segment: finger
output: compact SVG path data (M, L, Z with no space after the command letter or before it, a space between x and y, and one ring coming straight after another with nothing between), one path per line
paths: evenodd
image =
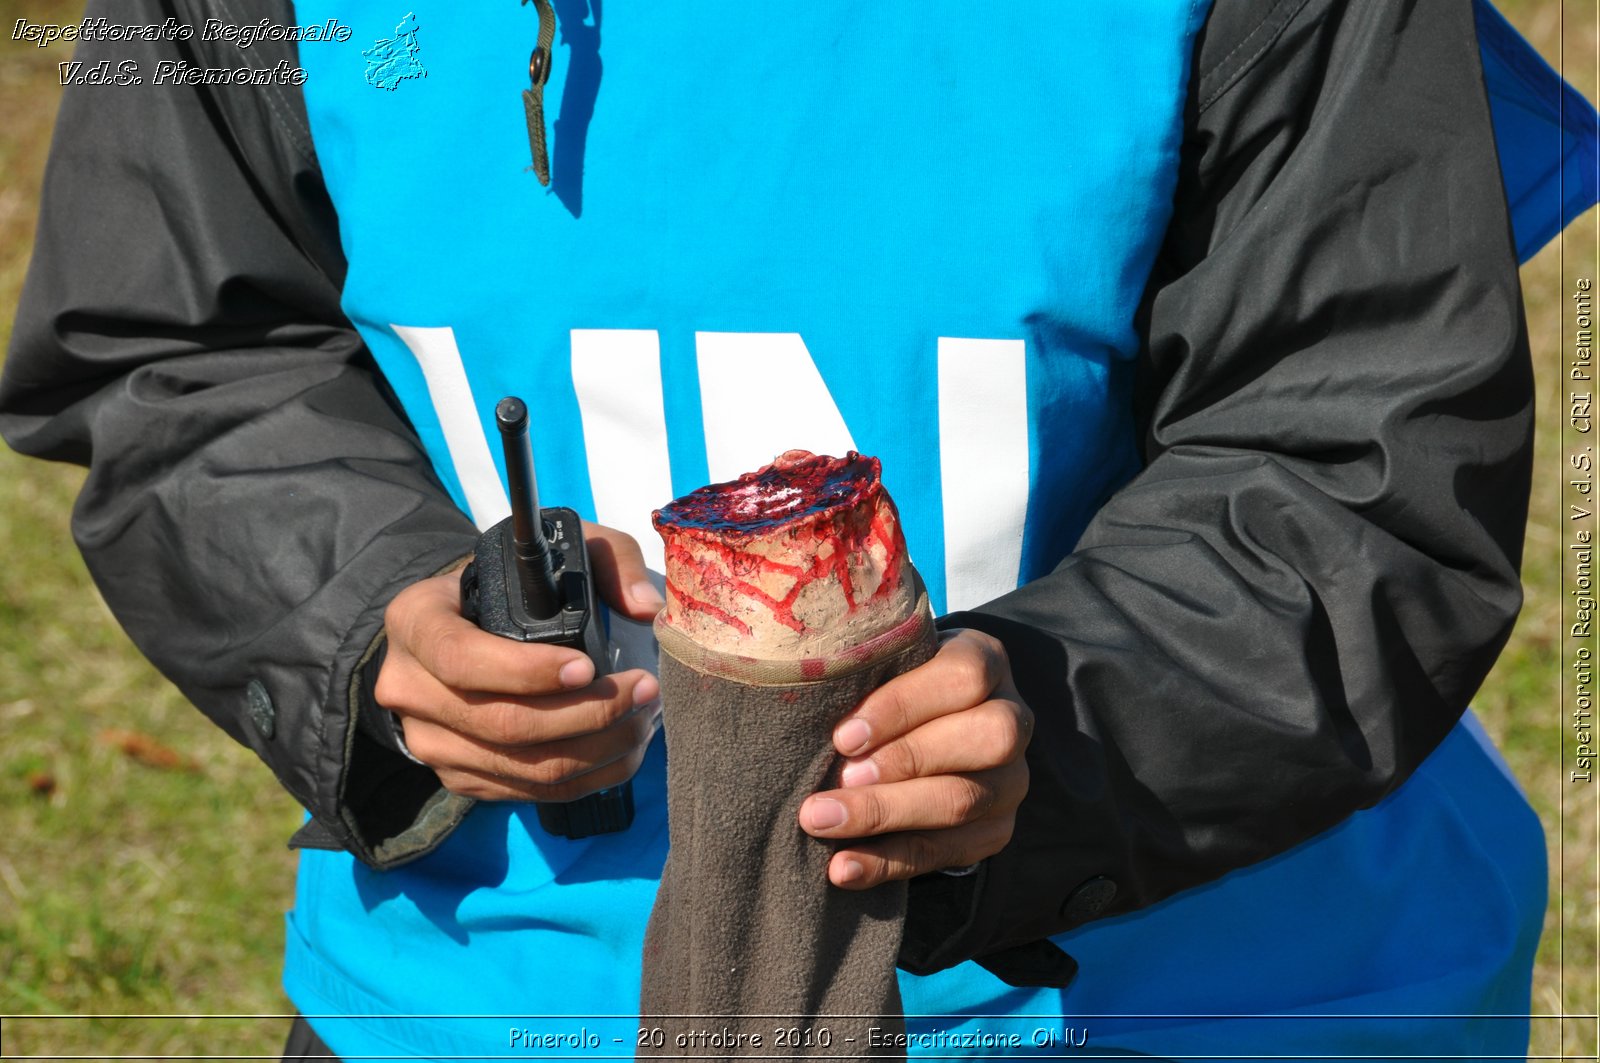
M584 521L583 530L598 591L605 602L628 618L637 621L650 621L666 605L663 597L651 579L638 543L632 536L615 529Z
M893 678L872 692L834 730L834 743L840 754L857 757L901 736L936 717L970 708L987 700L1009 673L1009 664L999 641L981 632L963 629L944 640L931 660Z
M997 853L1009 842L1014 828L1013 817L992 817L965 827L938 832L897 834L840 850L829 860L828 877L833 884L851 890L868 889L888 881L905 879L946 869L971 865Z
M884 745L868 756L849 759L844 765L839 785L847 787L893 782L953 773L982 771L1010 763L1023 755L1032 733L1032 713L1020 700L994 698L966 711L941 716Z
M509 784L557 785L624 758L649 741L660 725L659 703L653 703L628 714L603 732L522 747L508 747L487 743L425 721L408 721L405 729L407 745L415 757L436 770L469 771L505 780Z
M535 695L584 687L595 678L594 664L582 652L562 647L516 641L484 632L461 616L459 582L455 576L448 574L415 583L396 596L385 612L385 627L389 641L389 654L413 658L441 682L455 689L485 691L516 695Z
M1013 810L1027 791L1027 769L1024 761L998 769L827 791L810 796L801 806L799 817L801 828L820 838L863 838L901 831L940 830L968 824L1007 806Z
M561 803L580 799L598 791L621 785L636 774L647 752L647 743L634 749L625 757L563 782L550 785L521 782L478 771L458 769L445 769L437 772L442 784L453 793L482 800L501 800Z
M559 694L512 699L493 696L447 691L435 710L441 722L461 734L507 748L522 747L602 733L636 711L657 701L661 690L657 678L640 668L603 677L584 689Z
M659 681L641 668L608 675L579 690L549 695L520 697L458 690L446 686L417 665L397 664L392 682L384 686L390 668L387 661L374 694L379 704L406 717L419 718L481 742L506 747L527 746L603 732L634 711L659 699Z

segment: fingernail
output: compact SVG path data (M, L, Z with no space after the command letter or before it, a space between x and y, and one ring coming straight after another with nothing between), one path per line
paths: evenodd
M659 682L652 676L646 675L635 685L632 695L632 702L635 707L642 707L658 697L660 691Z
M842 804L836 801L824 798L811 801L807 804L805 814L808 826L813 829L826 829L836 827L844 823L847 817L846 810Z
M856 860L846 860L841 869L837 882L842 885L855 881L863 877L864 873L864 866Z
M869 759L848 763L844 768L841 774L841 784L846 787L871 784L877 781L879 777L879 771L877 765Z
M560 681L564 687L571 689L585 686L593 681L595 673L593 662L586 658L577 658L562 666L558 673Z
M630 593L635 602L641 606L656 611L665 607L666 603L664 599L651 582L642 580L632 585Z
M863 720L853 719L842 724L835 732L835 746L846 756L852 755L864 749L870 740L872 734L869 727Z

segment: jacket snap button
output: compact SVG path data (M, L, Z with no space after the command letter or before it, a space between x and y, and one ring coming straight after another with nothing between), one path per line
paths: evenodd
M271 698L263 683L255 678L248 682L246 687L249 715L257 730L267 739L273 738L275 731L275 708Z
M1099 915L1114 899L1118 892L1118 886L1112 879L1101 876L1088 880L1074 890L1061 909L1062 918L1074 925L1090 921Z

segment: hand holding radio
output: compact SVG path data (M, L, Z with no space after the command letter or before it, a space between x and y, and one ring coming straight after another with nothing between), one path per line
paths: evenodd
M659 723L658 682L642 669L598 676L586 654L571 648L513 641L483 631L461 615L458 573L453 572L414 583L393 600L385 617L390 647L376 683L376 701L401 717L406 742L413 755L434 769L449 791L484 800L568 802L619 784L634 774ZM631 536L591 523L585 526L601 596L612 609L632 619L650 620L659 603L623 591L644 580L644 566Z

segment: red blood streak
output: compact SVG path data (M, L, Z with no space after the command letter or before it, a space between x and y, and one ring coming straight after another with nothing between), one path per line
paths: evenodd
M669 560L693 569L701 583L730 590L767 608L778 622L800 633L806 627L792 612L803 589L816 580L836 575L849 612L859 605L848 567L852 550L867 553L875 540L885 553L885 574L869 600L890 594L898 584L903 561L903 538L876 511L882 501L892 513L893 505L882 489L880 460L851 451L843 458L816 456L804 451L790 451L768 466L730 481L700 488L653 513L653 525L663 534ZM789 564L748 551L755 540L777 541L784 537L814 540L809 550L795 549L793 553L809 553L810 565ZM674 585L673 591L684 607L711 615L749 634L749 628L724 611ZM780 600L756 585L756 580L773 573L794 580L787 594Z
M667 585L685 607L706 613L727 624L739 630L742 634L749 635L751 630L748 624L717 607L700 599L687 595L669 581Z
M873 539L885 547L886 557L883 576L877 589L874 593L874 598L888 594L899 583L900 571L904 557L904 552L896 547L896 535L884 525L881 517L875 515L872 525Z

